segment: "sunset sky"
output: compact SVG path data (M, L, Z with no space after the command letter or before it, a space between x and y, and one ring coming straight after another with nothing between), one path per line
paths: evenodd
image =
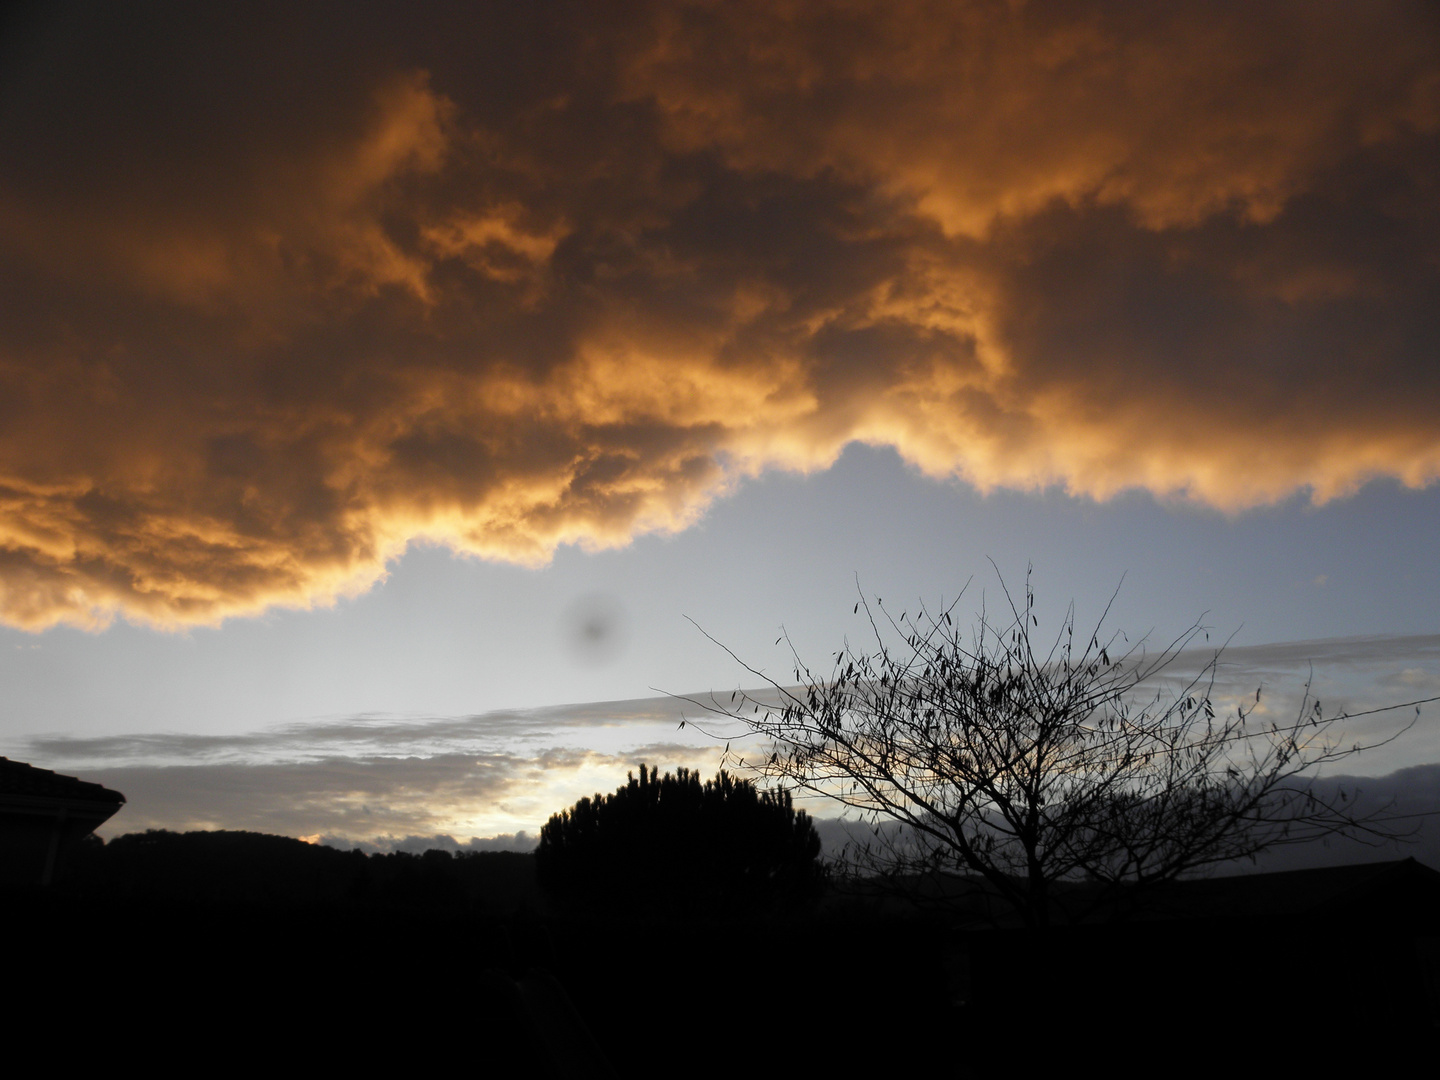
M1309 673L1329 709L1376 707L1440 694L1440 12L1416 3L664 3L29 5L6 17L0 75L0 753L120 788L131 800L110 828L245 828L374 844L514 836L643 761L714 769L719 751L668 698L756 683L709 635L778 680L790 670L782 629L812 664L864 634L851 609L861 593L896 609L956 598L967 615L1033 576L1044 630L1074 601L1079 622L1094 623L1119 587L1107 625L1163 645L1198 619L1230 648L1223 689L1293 706ZM1432 708L1407 735L1355 769L1440 791L1440 712Z

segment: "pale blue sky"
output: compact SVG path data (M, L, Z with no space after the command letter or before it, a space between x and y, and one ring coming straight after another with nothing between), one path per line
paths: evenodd
M700 524L676 536L643 536L624 549L594 552L562 547L549 567L531 569L461 557L431 546L412 549L374 590L331 607L231 619L220 626L170 634L119 622L100 634L59 627L39 634L0 628L4 737L46 732L82 735L167 731L234 733L280 722L368 713L461 714L734 686L743 673L685 619L687 615L756 666L785 671L784 654L773 644L783 624L804 656L818 660L861 627L850 615L859 586L896 609L951 597L973 576L962 614L999 598L992 557L1016 589L1030 560L1041 608L1052 616L1073 597L1081 621L1093 620L1124 576L1109 626L1131 633L1177 634L1203 613L1216 642L1234 633L1237 646L1358 635L1440 633L1440 562L1431 555L1440 527L1440 490L1411 491L1387 481L1317 508L1301 499L1231 515L1132 493L1104 503L1059 492L978 494L960 482L936 482L901 464L894 452L855 445L832 469L810 475L769 473L715 503ZM623 617L616 655L586 662L566 643L567 608L594 592L618 598Z

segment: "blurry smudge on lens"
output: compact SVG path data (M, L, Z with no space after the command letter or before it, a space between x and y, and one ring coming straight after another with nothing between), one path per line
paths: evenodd
M575 663L586 666L599 666L613 662L623 654L628 640L627 620L624 605L617 596L604 592L593 592L578 597L566 607L562 620L562 635L567 652Z

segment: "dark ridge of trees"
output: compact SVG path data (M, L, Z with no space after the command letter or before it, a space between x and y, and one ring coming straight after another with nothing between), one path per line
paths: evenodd
M371 855L314 845L293 838L243 831L198 831L182 833L151 829L145 833L127 834L103 843L92 837L77 854L59 886L70 895L126 901L162 901L167 903L242 906L330 906L339 904L433 911L472 910L513 911L541 900L534 878L534 856L515 852L401 852Z
M806 813L794 810L788 791L759 791L753 783L722 772L703 784L698 773L681 768L678 775L664 774L641 764L638 779L630 773L627 784L610 795L582 799L571 809L554 815L543 828L535 858L539 884L555 898L582 906L682 913L701 911L758 912L813 899L821 887L820 839Z
M239 904L270 904L302 901L333 902L344 899L365 875L365 855L311 845L293 838L243 831L225 831L177 833L152 829L144 833L122 835L101 846L90 847L74 878L90 888L105 888L125 898L160 897L179 902L221 902Z

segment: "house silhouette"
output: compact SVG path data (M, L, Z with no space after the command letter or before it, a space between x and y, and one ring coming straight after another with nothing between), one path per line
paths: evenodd
M122 794L100 785L0 757L0 885L50 885L66 849L77 843L114 815L126 801Z

